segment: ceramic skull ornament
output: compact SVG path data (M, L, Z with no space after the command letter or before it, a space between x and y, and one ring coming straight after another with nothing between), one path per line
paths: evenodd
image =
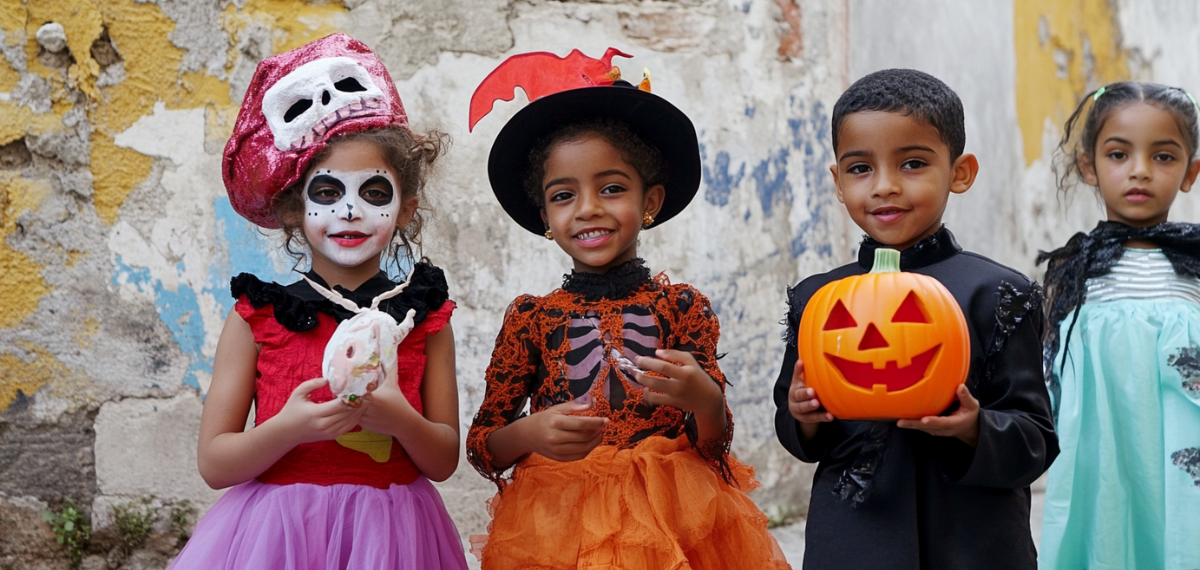
M400 294L408 285L408 281L375 298L369 308L363 308L334 291L321 286L305 277L310 286L321 295L358 314L339 323L326 345L323 357L322 372L333 394L349 405L358 407L361 397L377 388L380 383L397 381L397 347L414 327L415 310L409 309L404 320L398 323L392 316L378 309L380 302Z
M942 413L954 400L956 387L966 380L970 357L969 335L964 316L954 297L933 277L899 271L899 251L879 247L872 272L831 282L816 292L806 306L800 322L798 348L804 367L805 379L829 413L840 419L883 419L916 418Z
M344 34L333 34L322 39L266 59L259 63L247 91L231 136L224 150L223 177L232 207L242 216L261 227L273 229L280 227L272 212L273 200L278 193L300 181L313 157L324 149L328 141L339 135L390 126L408 128L408 119L394 84L382 62L365 44Z

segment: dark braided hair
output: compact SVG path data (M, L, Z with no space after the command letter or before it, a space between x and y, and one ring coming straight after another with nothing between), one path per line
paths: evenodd
M1078 158L1084 154L1094 157L1098 136L1104 125L1114 111L1129 104L1139 102L1153 105L1172 115L1184 139L1188 158L1194 157L1200 142L1200 131L1196 101L1183 89L1155 83L1139 82L1117 82L1103 87L1086 95L1064 125L1064 132L1059 145L1061 164L1059 165L1058 188L1060 193L1064 193L1071 187L1070 180L1072 173L1083 180Z

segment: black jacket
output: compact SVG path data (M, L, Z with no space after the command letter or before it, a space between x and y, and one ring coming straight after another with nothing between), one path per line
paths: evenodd
M954 295L968 321L971 355L967 385L980 404L978 447L972 448L959 440L896 427L894 423L837 420L821 425L814 440L801 444L797 421L788 412L787 395L797 355L795 337L806 302L820 287L837 279L869 272L878 244L868 237L861 246L858 262L806 279L789 291L788 343L775 392L777 436L786 449L802 461L818 462L806 530L805 569L1011 569L1036 567L1036 553L1030 532L1030 484L1048 468L1059 451L1042 370L1040 334L1043 326L1040 288L1020 273L960 248L945 228L901 253L901 269L935 277ZM844 499L833 490L844 476L842 490L853 498Z

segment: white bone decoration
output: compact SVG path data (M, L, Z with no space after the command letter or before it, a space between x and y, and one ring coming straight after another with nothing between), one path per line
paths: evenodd
M372 114L384 106L382 90L377 86L365 68L350 57L332 57L315 60L300 66L279 80L267 90L263 97L262 110L273 135L276 148L282 150L303 148L322 138L331 126L349 117L362 114Z
M414 327L415 310L409 309L404 320L398 323L392 316L378 309L379 303L400 293L409 285L408 281L374 298L369 308L363 308L335 291L325 288L304 277L313 289L331 301L357 314L341 322L326 345L322 366L322 374L328 381L333 394L349 405L357 407L362 396L374 390L380 382L397 382L397 347Z

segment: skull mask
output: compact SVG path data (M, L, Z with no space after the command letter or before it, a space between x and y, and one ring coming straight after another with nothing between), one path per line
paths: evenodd
M266 228L281 227L272 210L274 198L281 191L299 182L315 157L331 139L340 135L385 127L408 128L408 120L394 84L382 62L365 44L343 34L335 34L261 61L247 91L230 139L224 151L223 177L232 207L247 220Z
M345 119L374 113L382 104L383 94L362 65L347 57L330 57L304 64L281 79L265 92L262 105L263 113L274 136L275 147L282 151L302 148L322 139L330 127Z

